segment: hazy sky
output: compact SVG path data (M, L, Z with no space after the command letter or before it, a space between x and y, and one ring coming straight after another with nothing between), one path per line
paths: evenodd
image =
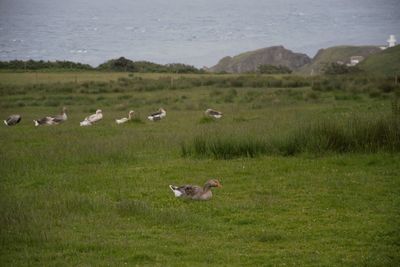
M283 45L287 48L313 56L319 48L347 44L384 45L389 34L395 34L400 40L400 0L249 0L243 1L229 0L149 0L145 1L123 0L108 1L104 0L0 0L0 60L22 59L69 60L84 62L96 65L112 58L123 56L135 60L147 60L159 63L181 62L201 67L214 65L222 57L273 45Z

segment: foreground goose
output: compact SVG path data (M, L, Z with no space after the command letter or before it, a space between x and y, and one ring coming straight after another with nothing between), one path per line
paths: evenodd
M17 124L21 121L21 116L18 114L12 114L14 115L10 115L5 121L4 119L4 123L8 126L13 126Z
M208 181L207 181L203 187L202 187L195 185L189 185L177 186L169 185L169 186L174 193L176 198L177 197L181 197L196 200L208 200L212 197L212 193L211 188L214 187L222 187L222 186L218 180L213 179Z
M33 120L35 124L35 126L44 125L56 125L63 122L67 120L67 116L66 111L67 111L66 107L63 107L62 112L60 115L52 116L48 116L37 120Z
M103 110L98 109L95 114L93 114L87 117L81 122L80 121L80 126L89 126L97 122L103 118L102 111Z
M207 109L205 112L206 115L212 117L216 118L218 119L222 117L222 112L211 109Z
M132 116L134 115L134 111L130 110L132 111L129 111L128 116L128 118L124 117L126 118L117 119L115 120L117 124L121 124L125 123L130 120L131 120Z
M157 112L153 113L152 114L148 116L148 119L152 121L156 121L160 120L166 116L166 111L162 108L160 108Z

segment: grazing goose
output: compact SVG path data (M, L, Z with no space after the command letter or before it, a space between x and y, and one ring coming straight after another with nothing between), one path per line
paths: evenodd
M98 109L95 114L93 114L87 117L81 122L80 121L80 126L89 126L97 122L103 118L102 111L103 110Z
M117 119L115 120L117 124L121 124L125 123L130 120L131 120L132 116L134 115L134 111L130 110L132 111L129 111L128 116L128 118L124 117L126 118Z
M218 180L213 179L208 181L207 181L203 187L198 186L194 185L189 185L177 186L169 185L169 186L174 193L176 198L177 197L181 197L190 199L195 200L208 200L212 197L212 193L211 188L214 187L222 187L222 186Z
M33 120L35 124L35 126L44 125L56 125L63 122L67 120L67 116L66 111L67 111L66 107L63 107L61 115L43 117L43 118L37 120Z
M222 112L211 109L207 109L205 112L206 115L211 117L216 118L218 119L222 117Z
M152 121L156 121L160 120L166 116L166 111L162 108L160 108L157 112L153 113L152 114L148 116L148 119Z
M21 121L21 116L18 114L12 114L14 115L10 115L5 121L4 119L4 123L8 126L13 126L17 124Z

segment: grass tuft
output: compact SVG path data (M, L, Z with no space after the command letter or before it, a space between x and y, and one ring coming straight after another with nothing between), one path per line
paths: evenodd
M271 233L267 232L268 233L263 233L259 235L258 234L257 240L260 242L269 243L278 241L282 240L282 236L279 234L275 233Z
M255 139L250 136L232 137L213 137L202 135L195 138L191 146L189 147L183 143L181 147L182 155L186 155L193 154L197 156L201 156L212 157L219 159L230 159L243 156L252 158L265 153L267 149L267 145L264 141Z
M210 117L207 117L205 116L203 117L199 120L200 125L201 124L206 124L215 122L216 120Z

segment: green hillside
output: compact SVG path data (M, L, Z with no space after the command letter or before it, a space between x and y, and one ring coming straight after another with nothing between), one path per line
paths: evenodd
M362 56L365 58L373 54L378 53L381 51L379 47L373 46L337 46L324 49L320 49L316 55L311 62L311 63L304 66L300 69L299 73L309 74L313 71L314 74L318 74L322 72L323 68L328 64L333 63L340 61L344 63L350 62L350 57L355 56Z
M386 75L392 75L395 73L400 73L400 46L394 46L396 47L389 48L379 53L372 55L358 65L360 68L368 72L377 74Z
M225 57L220 60L217 64L209 69L212 72L244 73L249 72L256 72L261 64L262 65L283 66L288 68L294 70L298 69L311 61L311 60L306 54L296 53L281 46L273 46L260 49L254 51L250 51L237 55L233 57Z

